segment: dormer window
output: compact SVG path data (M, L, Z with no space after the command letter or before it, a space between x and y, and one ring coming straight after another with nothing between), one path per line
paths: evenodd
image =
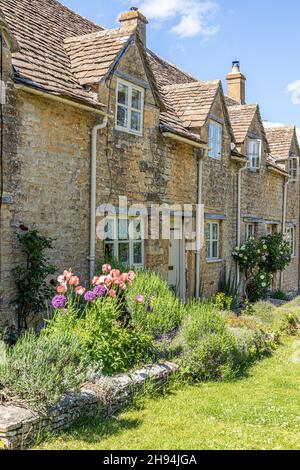
M261 161L262 141L257 139L249 139L248 142L247 154L248 158L248 166L250 170L254 171L259 170Z
M117 90L116 105L117 109L116 116L116 129L138 135L142 135L143 125L144 92L144 89L123 80L118 79L117 84Z
M295 182L299 180L299 165L298 158L294 156L291 156L288 161L289 167L288 169L290 177L292 182Z
M222 149L222 125L214 121L210 120L209 123L209 157L215 159L219 160L221 159Z

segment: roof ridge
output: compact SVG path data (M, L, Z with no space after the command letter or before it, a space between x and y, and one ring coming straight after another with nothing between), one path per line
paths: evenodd
M148 48L146 48L146 52L150 53L153 57L154 56L161 61L172 67L176 69L188 77L192 79L192 81L198 81L198 78L197 78L188 72L164 58L159 55Z
M166 89L191 88L194 86L206 84L212 84L219 85L221 82L221 80L197 80L197 81L185 83L175 84L165 85L161 88Z
M106 36L108 36L112 33L120 33L120 36L125 37L129 36L132 34L129 32L121 31L120 28L113 28L109 29L105 29L81 35L71 36L68 37L63 40L64 44L68 44L69 42L73 42L80 39L85 38L89 38L108 35Z

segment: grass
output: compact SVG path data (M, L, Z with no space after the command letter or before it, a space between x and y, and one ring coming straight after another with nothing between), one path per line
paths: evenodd
M103 421L97 418L79 421L70 431L51 438L47 442L40 445L38 449L45 449L146 450L249 449L289 449L300 449L300 339L288 339L272 356L255 365L243 379L228 383L209 383L196 386L186 386L163 397L146 399L141 409L130 409L113 418Z

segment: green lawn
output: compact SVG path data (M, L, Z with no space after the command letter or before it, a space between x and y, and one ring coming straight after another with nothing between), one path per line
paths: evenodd
M262 361L248 371L248 375L239 381L228 383L211 383L198 386L187 386L159 399L147 399L143 409L123 412L118 417L104 421L98 419L82 421L70 430L49 440L38 448L49 449L150 450L243 449L300 449L300 340L294 339L286 342L273 356Z

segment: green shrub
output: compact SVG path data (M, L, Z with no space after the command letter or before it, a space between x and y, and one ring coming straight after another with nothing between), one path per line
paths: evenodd
M220 310L225 310L229 311L232 309L233 303L234 300L232 296L226 296L226 294L222 292L220 292L215 296L214 301L214 303L217 309L218 308Z
M288 301L289 299L286 293L280 290L276 290L278 291L274 291L271 295L272 298L278 300L284 301Z
M291 335L293 336L297 334L299 330L300 322L299 318L296 314L292 313L287 313L281 321L280 327L280 331L281 331L286 334Z
M181 363L181 374L184 379L195 382L213 380L223 380L232 377L234 370L234 360L235 344L234 337L226 331L222 333L209 333L200 340L198 344L183 357Z
M240 290L241 284L238 282L236 274L231 270L227 273L225 269L221 273L218 288L218 292L225 294L225 297L229 299L230 298L232 299L231 304L229 309L238 307L240 302Z
M93 303L91 307L83 318L78 321L75 327L75 331L80 339L83 349L92 362L97 362L101 364L103 373L108 374L127 370L145 361L149 360L150 353L152 349L152 338L130 323L125 327L123 323L120 319L122 315L121 307L115 299L109 298L104 300L100 299Z
M34 406L40 407L57 402L65 393L78 389L85 379L86 362L83 356L80 342L76 336L62 333L51 336L47 336L42 334L38 337L32 332L27 332L24 336L19 339L15 346L7 350L6 359L5 363L0 365L0 394L5 399L10 399L15 398L32 402Z
M169 288L166 282L163 281L160 276L154 273L146 272L139 272L133 284L129 286L126 292L126 301L133 318L133 322L141 327L143 331L155 337L162 335L171 331L180 326L184 313L184 308L180 300L176 298ZM140 303L135 300L138 295L143 295L145 302Z
M236 347L235 348L235 356L234 360L236 367L241 368L251 365L256 360L261 358L266 355L270 354L276 347L276 336L267 333L261 330L253 330L246 328L230 328L231 331L235 338Z

